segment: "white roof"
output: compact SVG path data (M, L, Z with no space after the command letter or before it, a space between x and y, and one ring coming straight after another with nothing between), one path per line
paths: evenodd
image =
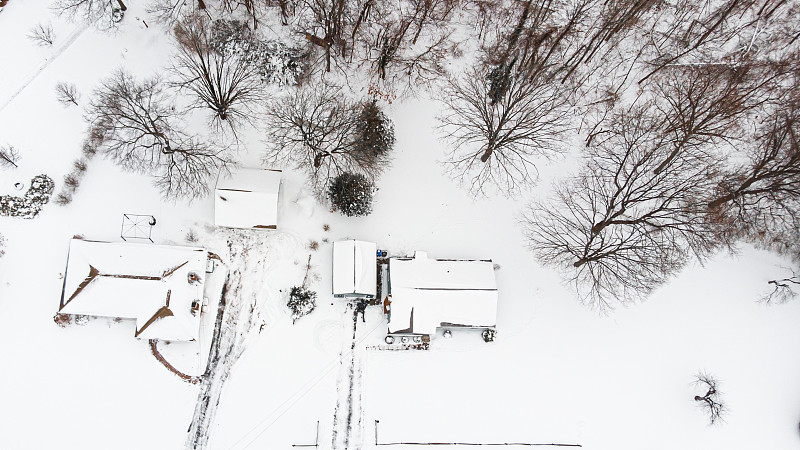
M389 332L407 332L423 334L433 334L438 326L495 327L498 294L492 261L438 260L428 259L424 252L417 252L414 259L391 259L389 265L389 283L391 291L391 319L389 325Z
M277 228L278 204L278 198L282 171L278 170L251 168L241 168L232 171L229 178L221 174L217 181L215 192L215 225L239 228Z
M376 296L377 268L377 247L375 243L353 240L333 242L333 295L367 295Z
M73 239L70 244L68 260L59 312L66 314L76 314L136 319L136 337L143 339L179 340L183 341L198 340L201 313L191 314L191 303L196 300L202 305L207 254L203 248L164 246L143 244L99 242ZM190 272L200 277L197 282L189 283Z

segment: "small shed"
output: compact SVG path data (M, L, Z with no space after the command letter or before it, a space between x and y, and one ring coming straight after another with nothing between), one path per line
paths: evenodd
M278 216L278 200L282 171L270 169L250 168L240 168L232 171L229 177L222 174L218 177L215 192L215 225L220 226L238 228L253 228L276 229Z
M201 310L204 298L204 281L207 253L203 248L124 243L112 243L73 239L70 244L59 309L61 314L98 316L131 319L136 321L135 337L142 339L153 339L181 341L198 341L201 318Z
M389 324L389 333L435 334L437 327L460 327L494 329L496 322L498 293L492 260L453 260L429 259L425 252L417 251L413 258L393 258L389 260L388 277L389 296L388 300Z
M372 299L376 297L377 286L377 247L376 243L355 240L335 241L333 247L333 295L338 298L365 298Z

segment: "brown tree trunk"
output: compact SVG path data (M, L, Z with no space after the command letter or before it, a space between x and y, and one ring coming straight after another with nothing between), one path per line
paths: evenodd
M126 11L127 9L126 5L124 4L122 0L117 0L118 3L120 7L121 12L122 11Z

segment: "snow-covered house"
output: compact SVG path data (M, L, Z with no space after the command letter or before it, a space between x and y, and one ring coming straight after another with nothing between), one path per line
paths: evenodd
M385 308L389 316L389 334L411 334L434 335L438 327L465 327L495 330L498 294L493 264L490 260L456 260L428 259L426 252L416 251L414 258L390 258L388 270L388 296L385 300Z
M377 267L377 245L374 243L355 240L333 242L333 296L339 298L365 298L372 299L376 297Z
M229 177L221 174L218 178L215 190L215 225L237 228L256 228L277 229L278 200L282 171L278 170L253 168L241 168L232 171Z
M59 309L60 314L100 316L132 319L136 321L135 337L143 339L186 341L198 340L204 294L204 279L208 253L201 248L125 243L111 243L73 239L70 244Z

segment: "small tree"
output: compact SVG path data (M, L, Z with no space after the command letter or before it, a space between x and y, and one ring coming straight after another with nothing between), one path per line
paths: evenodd
M52 46L55 41L55 35L53 28L51 24L40 24L42 23L36 25L32 28L27 36L31 40L38 45L43 46Z
M66 82L58 82L55 88L57 101L66 107L70 106L72 104L79 107L78 100L80 95L75 84Z
M314 310L316 306L315 300L316 302L317 293L304 286L295 286L291 288L289 299L287 305L291 311L291 315L293 323L298 319L308 314Z
M720 421L727 410L724 404L720 398L721 394L718 388L719 381L714 377L704 372L699 372L695 377L695 383L698 387L702 387L707 392L703 395L696 395L694 398L695 401L700 403L700 407L708 414L709 422L712 425Z
M328 192L331 203L334 209L349 217L356 216L364 216L369 215L372 211L372 199L375 188L374 183L362 174L359 174L346 172L333 179Z
M363 102L356 124L354 142L356 152L365 155L372 155L376 160L374 164L384 165L387 163L386 158L393 148L395 141L393 122L385 115L377 105L376 101Z
M16 148L11 145L6 145L0 146L0 168L18 168L18 164L20 157L19 153Z

